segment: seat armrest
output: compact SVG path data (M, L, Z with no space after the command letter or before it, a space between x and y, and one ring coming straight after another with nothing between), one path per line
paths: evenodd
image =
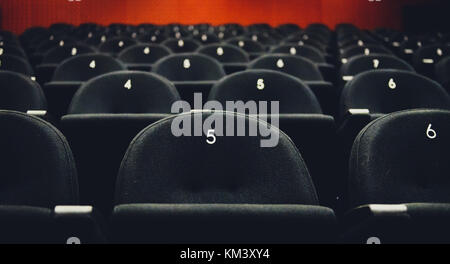
M105 219L98 211L91 206L67 206L56 206L53 212L56 225L60 228L62 235L62 239L61 243L68 243L69 238L78 238L81 244L102 243L106 243L106 236L107 232Z

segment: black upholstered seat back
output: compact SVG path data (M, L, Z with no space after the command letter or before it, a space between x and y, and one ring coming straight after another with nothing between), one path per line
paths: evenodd
M137 44L139 45L134 45L127 48L122 51L118 56L121 61L127 63L153 63L162 58L170 54L171 53L169 49L161 45L153 44Z
M107 40L99 46L99 51L102 52L108 53L115 54L119 53L128 47L137 44L137 41L131 38L123 37L116 37L108 40Z
M2 55L4 56L0 56L0 70L5 71L11 71L19 73L30 76L33 75L33 70L31 66L27 60L22 57L20 57L13 55Z
M219 81L212 89L209 95L209 100L215 100L221 102L224 106L227 101L239 101L247 102L251 100L258 102L263 101L269 102L278 100L280 113L323 113L316 97L307 85L298 79L285 73L269 70L248 70L243 72L239 72L228 76Z
M175 53L181 53L194 52L201 44L195 40L193 39L186 39L188 38L178 39L172 38L164 41L161 43Z
M224 76L225 73L218 61L206 55L190 53L179 54L171 55L161 59L154 65L153 72L165 77L172 81L194 81L213 80L217 80Z
M19 57L24 58L26 59L27 57L23 49L13 44L7 45L9 44L2 44L4 45L0 45L0 58L5 55L11 55ZM1 35L0 37L0 41L5 41L1 39Z
M355 140L351 154L350 167L349 193L352 205L358 205L372 203L388 204L393 203L426 202L446 203L450 202L450 112L441 110L413 110L393 113L375 120L363 129Z
M29 110L47 110L47 105L46 100L43 92L39 84L31 80L30 77L15 72L7 71L0 71L0 109L5 110L11 110L23 112L27 112Z
M427 108L450 109L450 96L439 83L413 72L393 70L373 70L359 74L351 81L346 84L341 96L341 115L344 115L348 109L368 109L372 113L389 113L402 110L418 108Z
M76 44L72 45L58 46L51 49L44 55L42 63L59 63L68 58L82 54L95 52L95 51L92 47L82 44Z
M65 60L57 67L53 76L52 81L86 81L92 78L102 74L110 72L115 71L125 70L126 68L121 62L108 55L89 53L69 58Z
M354 45L350 46L343 49L340 55L341 58L348 58L359 55L382 54L392 54L392 52L386 48L380 45L374 44L368 44L364 46Z
M116 193L116 204L137 203L189 203L274 204L317 204L317 196L309 174L301 156L294 144L286 135L273 126L269 129L274 133L279 133L279 141L275 147L260 147L262 136L232 136L224 137L217 135L215 142L210 144L213 140L211 136L175 136L172 132L172 126L177 127L177 118L192 118L185 125L192 125L193 132L194 119L203 120L214 118L230 118L234 123L236 129L238 122L244 122L247 128L246 135L250 125L259 125L256 119L233 113L225 112L192 112L162 120L147 127L138 134L130 145L123 159L117 180Z
M393 69L410 71L414 71L413 67L406 62L398 58L391 55L381 54L375 54L371 55L361 55L355 56L348 60L348 62L342 65L341 70L341 76L354 76L365 71L371 70L386 69Z
M233 38L226 41L231 44L239 47L247 52L262 52L264 51L264 47L259 43L248 38L239 37L235 37L237 38Z
M284 54L271 54L262 56L256 59L249 64L249 69L265 69L278 71L283 72L304 80L311 81L322 81L323 78L319 69L313 62L308 59L301 57L292 55Z
M437 63L435 68L436 76L437 80L446 88L449 93L450 91L450 56L447 56L447 57L443 59L438 63Z
M272 50L271 49L271 53L275 53L288 54L303 57L309 59L314 62L317 63L325 63L326 61L322 52L316 48L312 46L306 45L300 46L302 45L293 45L286 44L278 46Z
M85 83L77 92L72 100L68 113L73 114L104 113L170 113L172 103L180 99L177 91L173 85L166 79L151 73L136 71L121 71L101 75Z
M230 63L247 62L249 61L248 54L243 50L233 45L227 44L210 44L202 47L197 50L197 52L210 56L223 63Z
M52 207L56 205L74 204L78 203L78 188L76 171L71 151L68 144L63 135L48 123L38 118L18 112L0 110L0 160L1 171L0 176L0 205L23 205L45 207Z

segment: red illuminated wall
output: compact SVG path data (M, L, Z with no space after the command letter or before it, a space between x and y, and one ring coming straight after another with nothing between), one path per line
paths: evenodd
M284 23L296 23L303 26L313 22L321 22L333 27L336 23L345 22L351 22L363 28L371 28L379 26L385 26L397 28L402 28L401 8L405 3L424 2L419 0L383 0L371 3L367 0L72 0L22 0L0 0L1 16L1 28L19 33L29 26L47 26L56 22L65 22L76 24L87 22L96 22L100 24L109 24L115 22L135 24L146 22L160 24L165 24L173 22L186 23L193 23L208 22L214 24L233 22L244 24L263 22L273 25Z

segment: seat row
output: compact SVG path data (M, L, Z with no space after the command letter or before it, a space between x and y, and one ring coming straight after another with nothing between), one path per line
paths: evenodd
M114 208L105 219L93 207L79 201L78 187L86 179L78 178L73 156L67 140L56 128L41 119L23 113L0 110L0 125L7 128L0 131L2 180L0 229L2 242L64 243L74 238L80 239L82 243L280 243L365 243L371 237L376 237L384 243L448 242L449 162L450 111L440 110L412 110L396 112L374 120L361 131L353 144L348 182L350 212L338 217L343 225L337 226L337 218L332 209L320 206L314 182L304 161L302 152L285 133L259 119L237 113L205 110L170 116L142 129L126 148L114 186ZM176 135L173 131L174 122L178 124L180 118L187 125L195 126L196 119L202 121L209 133L198 136ZM220 135L217 125L206 120L227 120L226 125L245 123L245 136ZM263 125L270 134L278 135L277 144L270 147L259 147L265 136L249 134L249 128ZM106 182L96 192L104 192Z
M269 70L247 70L227 76L212 86L208 94L197 93L193 104L185 102L189 107L180 109L174 106L181 100L177 87L165 78L155 74L137 71L121 71L104 74L89 80L76 90L67 113L56 119L46 112L46 101L44 93L37 83L22 75L11 72L0 72L0 83L8 83L1 90L0 109L15 110L39 115L57 125L68 139L75 156L80 177L84 182L80 183L83 201L90 203L101 209L111 207L113 187L118 169L126 148L137 133L147 126L173 114L203 108L212 102L219 103L223 110L228 103L243 102L242 107L248 108L252 102L279 103L276 109L269 108L265 112L252 114L268 115L269 121L275 118L279 121L278 127L288 135L301 150L316 184L321 203L337 208L346 195L344 187L345 179L330 176L335 170L344 171L354 138L370 121L389 113L402 110L419 108L438 109L450 109L450 96L439 84L418 74L406 71L381 70L371 71L359 75L345 86L341 99L340 116L336 119L324 113L316 94L321 90L313 90L309 84L287 74ZM97 192L100 187L104 192Z
M440 81L446 85L445 63L435 66L438 62L448 54L448 46L444 36L431 38L430 41L421 45L417 52L413 52L414 58L408 61L415 67L409 66L407 62L391 58L398 55L391 44L390 38L381 36L389 34L378 29L373 32L362 31L353 26L344 24L337 26L336 30L338 51L334 62L332 32L328 29L315 25L310 26L303 31L296 31L289 34L286 38L272 43L271 48L265 48L257 42L259 38L233 38L224 43L211 44L204 48L200 48L201 53L211 56L223 63L226 73L232 73L246 68L246 62L268 52L295 55L304 57L317 63L325 80L335 83L337 77L335 67L342 67L339 80L342 78L344 83L356 74L368 69L389 68L416 70L420 73ZM141 44L135 45L137 41L126 36L113 35L111 39L105 39L101 46L105 47L99 51L114 55L127 48L127 52L123 52L123 61L133 70L150 70L156 60L173 52L195 51L199 47L195 39L183 38L174 38L164 41L167 45L162 47L154 44ZM38 76L37 80L42 84L50 80L57 65L65 58L88 52L98 51L99 47L92 47L72 41L56 40L54 35L50 34L48 41L54 44L44 45L48 58L35 70ZM249 27L249 32L266 33L272 29L266 26L258 28ZM8 54L7 50L11 48L10 54L23 56L25 52L14 47L8 48L4 54ZM351 58L367 55L371 58L361 59L351 63L353 66L339 65L346 64ZM5 41L11 39L8 43L20 43L15 36L6 33ZM64 30L70 32L70 27L60 25L58 30L51 29L61 35ZM23 66L23 72L33 75L29 67ZM179 26L169 25L170 30L179 31ZM246 58L244 49L249 52ZM41 58L45 56L42 50ZM221 30L228 30L225 26ZM192 30L196 27L187 27ZM410 39L404 36L405 41ZM136 46L130 49L130 45ZM152 26L148 25L145 30ZM199 27L204 29L204 25Z

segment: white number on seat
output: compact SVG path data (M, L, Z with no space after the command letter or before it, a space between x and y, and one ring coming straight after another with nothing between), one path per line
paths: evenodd
M296 53L297 52L295 47L291 47L290 49L290 53L291 55L295 55Z
M119 41L118 44L119 47L123 47L124 46L124 42L123 41Z
M216 52L218 56L222 56L224 53L224 51L222 47L218 47L216 51Z
M209 129L207 133L207 138L206 142L209 144L214 144L216 141L216 136L214 134L214 129Z
M393 78L391 78L388 83L389 88L391 89L395 89L396 88L396 84Z
M427 137L431 139L435 139L437 136L437 134L435 130L431 128L432 126L432 124L429 124L428 129L427 127L426 133Z
M178 46L181 47L185 46L184 45L184 41L180 39L178 42Z
M262 79L258 79L257 82L257 89L259 90L263 90L265 87L264 80Z
M189 69L191 65L190 62L190 60L188 59L184 59L183 64L183 66L185 69Z
M96 67L96 63L95 60L92 60L89 65L90 68L94 69Z
M377 59L373 59L373 68L377 69L379 67L380 61Z
M145 47L143 52L145 53L143 54L149 54L150 52L150 48L149 47Z
M77 54L77 48L73 47L71 51L71 55L74 56Z
M129 90L133 87L132 86L131 79L128 79L126 83L124 85L125 88Z
M279 68L283 68L284 66L284 61L282 59L278 59L276 63L277 67Z
M370 49L366 48L364 50L364 54L366 55L370 55Z

